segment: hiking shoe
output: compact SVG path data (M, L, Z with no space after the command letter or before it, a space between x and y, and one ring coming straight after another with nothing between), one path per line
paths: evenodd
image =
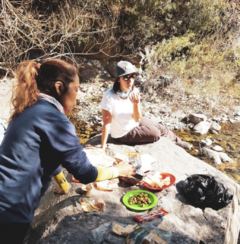
M177 145L181 147L186 150L191 150L193 146L193 145L190 144L186 142L182 141L177 144Z

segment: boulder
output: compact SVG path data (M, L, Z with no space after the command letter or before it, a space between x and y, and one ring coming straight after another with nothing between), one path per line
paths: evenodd
M97 68L91 67L92 68L79 69L79 73L81 82L85 82L91 80L89 81L93 81L99 73L99 70Z
M190 121L191 122L195 124L197 124L201 122L201 121L205 121L207 120L207 116L203 114L189 114L188 118Z
M225 207L217 211L209 208L202 209L192 206L183 195L181 191L181 184L187 177L193 174L209 174L215 177L216 180L224 184L232 193L236 192L239 193L239 186L225 174L201 160L194 157L189 154L183 149L166 138L162 137L159 141L149 144L130 146L115 143L115 140L109 137L108 142L107 154L113 156L118 153L130 151L136 151L142 154L149 154L157 160L151 165L154 170L171 173L176 177L175 183L170 187L161 191L153 191L158 199L158 204L152 209L155 210L162 208L170 213L162 219L156 219L144 224L147 225L153 225L163 230L172 231L172 238L169 244L190 243L205 243L209 244L224 243L225 226L227 226L227 222L231 220L230 212L232 208L232 203ZM106 210L103 212L87 213L82 212L78 201L81 196L78 183L71 183L72 187L68 195L54 195L53 190L55 185L52 181L48 190L42 198L39 208L36 210L34 219L27 239L25 243L67 243L71 244L86 243L125 243L125 237L113 235L111 231L111 227L114 222L125 224L136 224L132 217L146 212L139 213L128 210L122 202L122 198L124 194L132 190L141 189L147 190L142 186L130 185L121 181L118 188L111 192L107 192L92 190L89 196L103 199L106 205ZM87 144L100 145L101 140L101 136L98 135L87 142ZM240 218L239 219L240 209L235 207L236 216L234 224L239 228ZM71 176L64 171L69 181Z
M197 133L202 135L207 133L209 131L210 127L210 123L205 121L203 121L199 123L194 126L193 130Z
M115 61L114 61L110 62L110 63L106 65L106 68L110 75L115 78L117 77L116 64L118 63Z

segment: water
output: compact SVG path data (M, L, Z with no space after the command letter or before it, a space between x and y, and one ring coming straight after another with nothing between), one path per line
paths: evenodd
M233 123L235 124L227 123L223 123L225 124L220 124L222 127L218 134L213 134L209 133L201 136L196 135L193 131L174 131L175 134L181 138L181 139L190 143L193 145L193 149L189 153L194 156L204 161L213 166L215 166L213 162L204 156L194 150L195 149L200 149L199 143L203 138L208 138L214 141L213 145L220 145L224 150L224 152L234 161L230 163L223 163L215 167L220 170L231 178L237 183L240 184L240 127L240 123Z

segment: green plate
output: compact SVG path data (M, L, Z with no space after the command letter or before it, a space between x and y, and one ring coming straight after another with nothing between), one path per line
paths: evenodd
M124 205L129 208L135 210L144 210L152 208L157 204L158 200L155 194L151 193L151 192L143 190L134 190L129 192L124 195L123 200ZM147 193L149 198L151 201L151 203L149 204L147 204L143 207L137 204L134 204L130 205L129 203L129 199L130 197L141 193Z

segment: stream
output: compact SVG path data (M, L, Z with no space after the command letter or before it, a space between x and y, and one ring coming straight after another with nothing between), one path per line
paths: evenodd
M200 143L201 140L207 138L211 139L214 142L213 145L218 145L222 147L224 152L233 160L231 163L223 163L216 166L216 168L220 170L227 175L237 183L240 184L240 143L239 145L240 139L240 123L226 123L222 124L218 123L222 127L218 134L214 134L208 133L204 135L199 136L194 132L189 130L189 131L182 130L180 131L174 131L175 134L181 138L181 139L190 143L193 145L193 149L189 153L194 156L198 158L215 167L212 161L200 153L201 148Z

